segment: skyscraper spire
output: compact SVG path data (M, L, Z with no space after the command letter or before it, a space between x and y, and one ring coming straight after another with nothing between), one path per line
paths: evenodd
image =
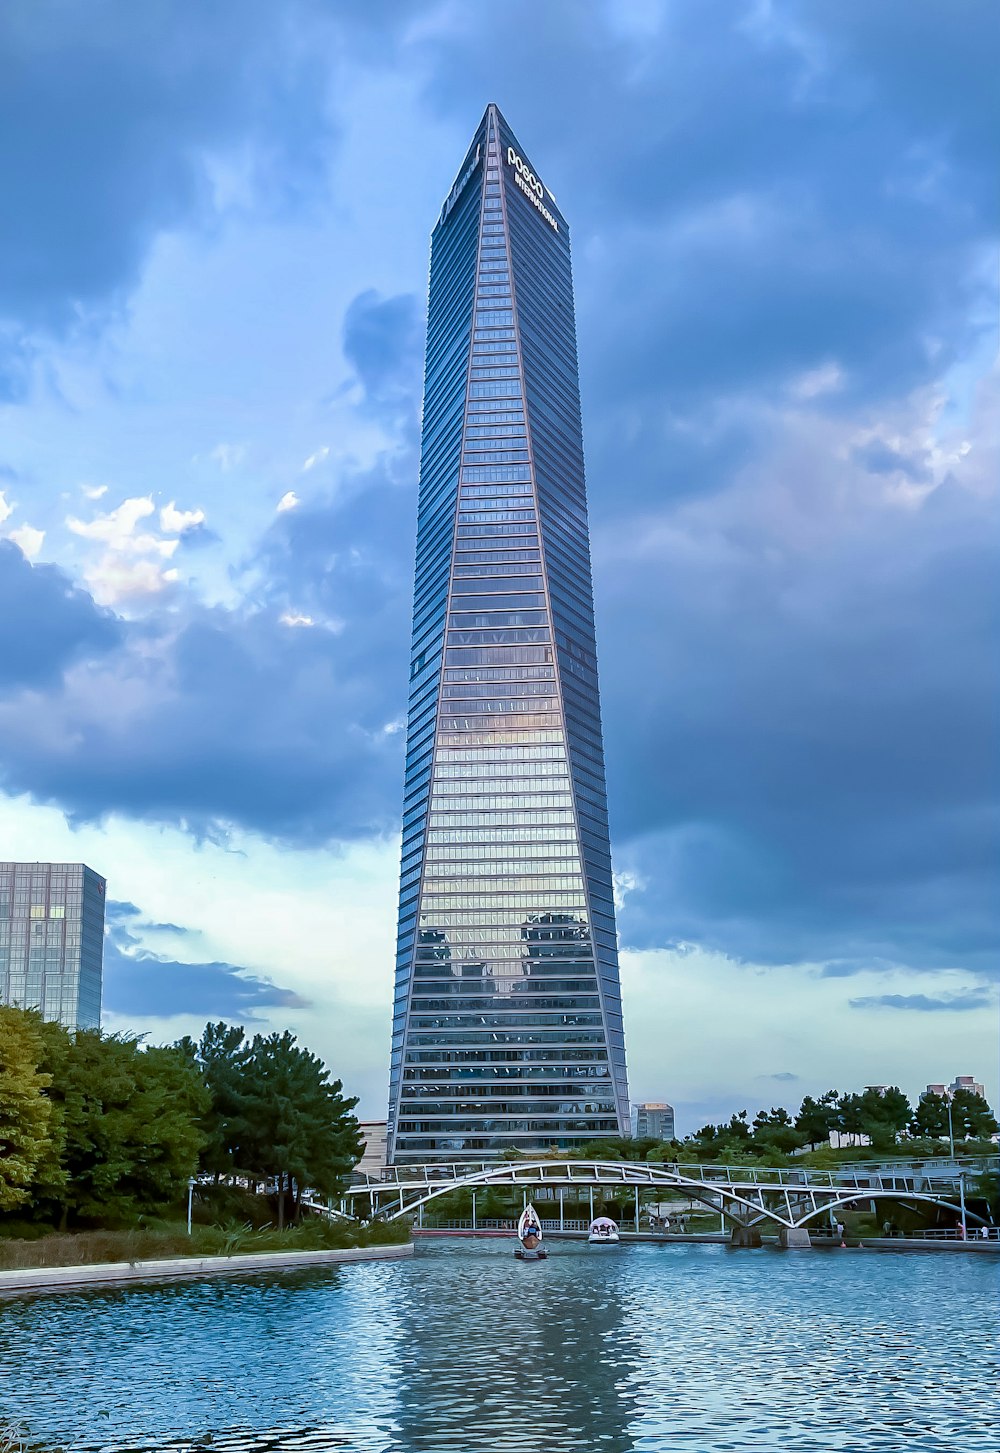
M441 211L432 239L389 1121L389 1163L492 1158L509 1148L538 1151L628 1130L629 1115L607 823L568 228L554 198L496 107L489 105Z

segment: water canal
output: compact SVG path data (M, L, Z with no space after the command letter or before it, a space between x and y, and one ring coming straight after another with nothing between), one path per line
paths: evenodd
M998 1266L992 1257L834 1252L735 1251L713 1245L637 1245L598 1249L574 1242L552 1243L548 1262L526 1266L514 1261L511 1242L440 1239L423 1240L412 1260L282 1275L20 1298L0 1302L0 1414L22 1418L36 1444L51 1446L144 1446L233 1429L248 1430L247 1447L334 1448L370 1453L485 1453L659 1450L880 1453L993 1448L998 1414L996 1379Z

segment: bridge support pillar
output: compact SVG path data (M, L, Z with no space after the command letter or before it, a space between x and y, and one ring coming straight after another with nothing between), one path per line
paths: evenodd
M733 1227L730 1244L734 1247L745 1248L759 1248L762 1244L761 1236L758 1229L737 1224Z
M811 1249L812 1244L810 1234L807 1228L803 1227L791 1228L783 1226L779 1228L779 1245L785 1249Z

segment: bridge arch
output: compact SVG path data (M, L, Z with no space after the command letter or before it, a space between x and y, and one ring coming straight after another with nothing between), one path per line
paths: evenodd
M768 1223L789 1229L807 1228L811 1221L856 1202L876 1200L922 1202L961 1215L960 1207L943 1196L891 1186L845 1184L826 1171L812 1174L805 1168L709 1167L709 1175L687 1174L675 1163L575 1161L548 1160L535 1162L508 1161L475 1167L465 1173L457 1165L450 1176L439 1167L420 1167L397 1173L394 1180L373 1181L351 1188L346 1203L370 1213L372 1219L390 1221L417 1213L423 1207L451 1191L503 1186L528 1190L543 1187L581 1192L600 1185L605 1194L619 1190L675 1191L713 1209L736 1227L753 1227ZM966 1216L980 1224L983 1218L967 1210Z
M410 1182L372 1182L351 1189L350 1200L371 1201L373 1219L391 1221L411 1214L451 1191L493 1186L567 1188L578 1191L599 1185L603 1190L673 1190L718 1212L734 1224L745 1226L764 1219L790 1228L796 1224L788 1200L788 1193L835 1196L834 1187L805 1186L798 1182L758 1180L743 1182L718 1176L707 1178L685 1175L674 1165L644 1162L548 1161L536 1162L498 1162L449 1179L431 1180L429 1174ZM785 1211L765 1204L765 1196L785 1199Z
M861 1190L853 1189L815 1209L811 1210L793 1222L794 1227L806 1227L811 1220L830 1211L844 1208L858 1201L918 1201L953 1212L958 1219L962 1214L962 1205L926 1193L884 1189ZM984 1218L966 1208L964 1217L979 1224L989 1224Z

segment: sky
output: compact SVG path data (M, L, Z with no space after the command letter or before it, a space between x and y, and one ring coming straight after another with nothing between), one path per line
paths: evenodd
M974 1073L997 1103L997 484L1000 475L995 153L1000 12L990 0L513 0L503 7L388 0L203 1L6 0L0 27L0 857L86 861L109 879L104 1023L166 1043L221 1017L256 1032L289 1027L342 1077L366 1118L385 1116L429 232L487 102L497 102L560 202L572 235L607 764L631 1098L671 1100L682 1132L734 1111L872 1083L923 1084Z

